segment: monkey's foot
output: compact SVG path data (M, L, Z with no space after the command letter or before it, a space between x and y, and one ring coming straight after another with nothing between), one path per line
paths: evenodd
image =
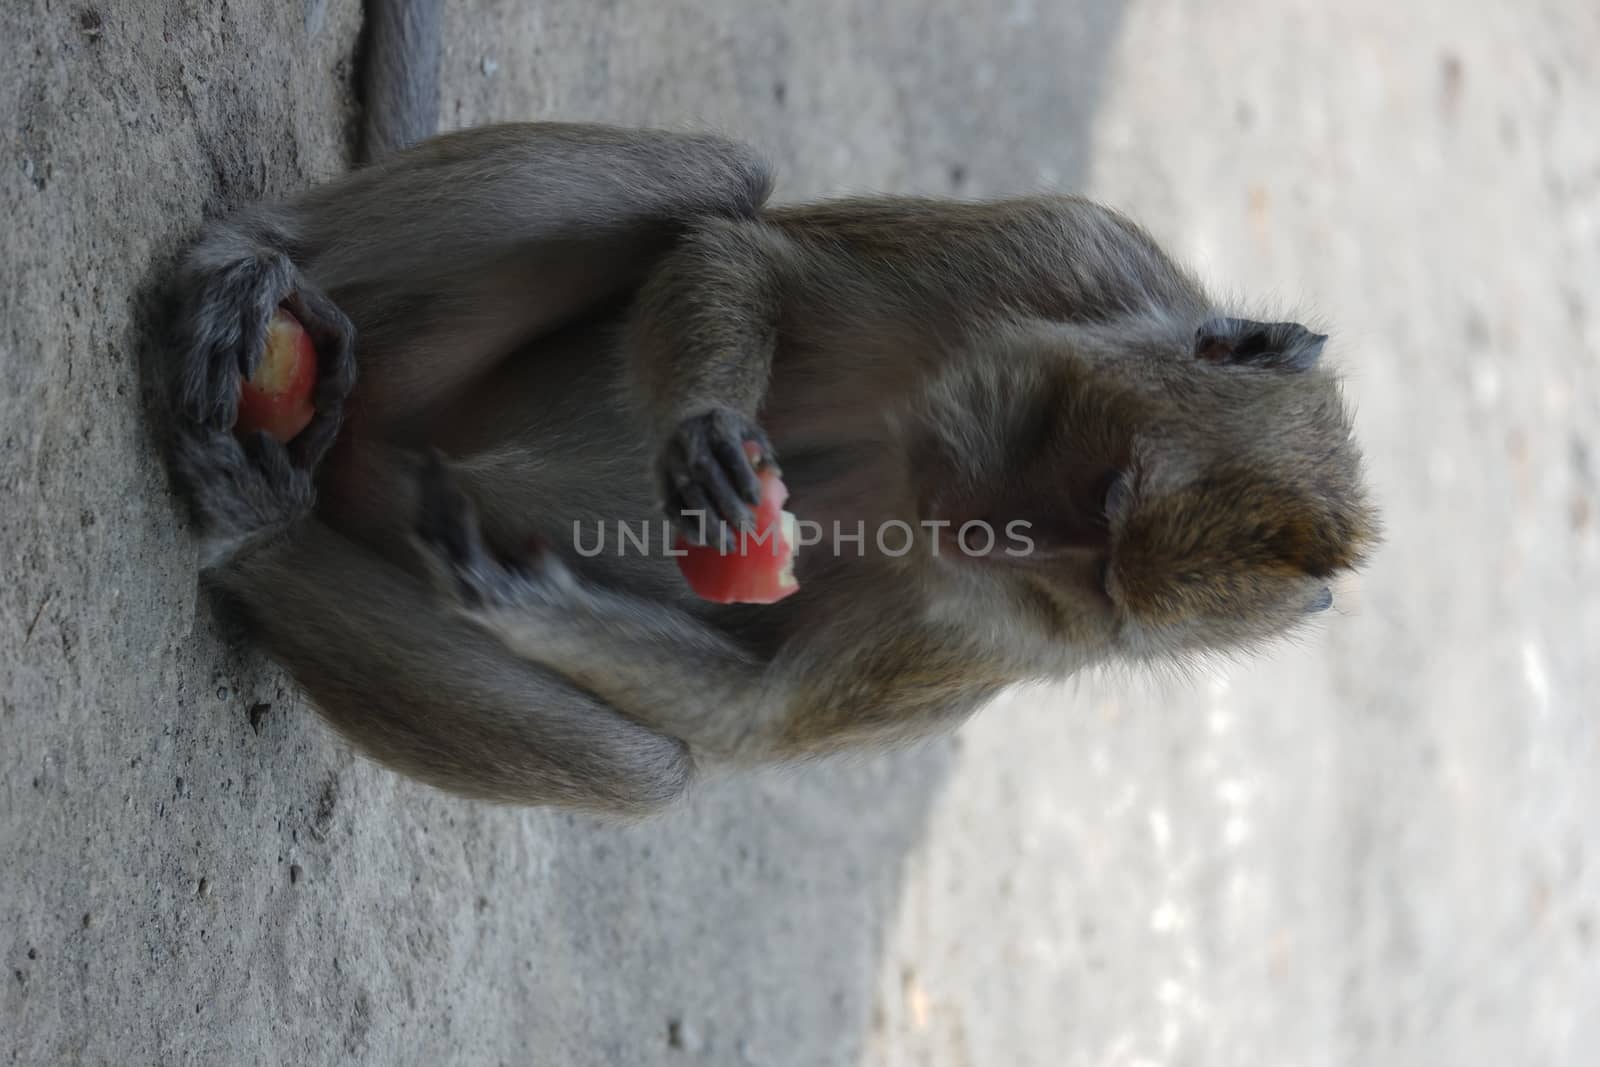
M438 453L431 452L425 457L419 479L419 501L415 529L416 541L437 591L472 614L503 609L553 606L571 601L576 579L551 549L540 540L531 540L520 554L511 559L496 551L484 538L474 504L456 485Z
M720 535L724 548L733 546L738 529L753 529L754 507L761 498L761 484L755 465L775 462L768 436L756 423L725 407L683 420L665 447L658 467L666 513L689 542L699 545L710 543ZM753 460L746 450L745 442L753 443L759 450Z
M228 431L198 426L184 426L175 434L173 466L187 491L215 556L229 554L245 542L283 529L310 514L315 501L314 487L307 471L292 464L287 448L261 432L241 441Z

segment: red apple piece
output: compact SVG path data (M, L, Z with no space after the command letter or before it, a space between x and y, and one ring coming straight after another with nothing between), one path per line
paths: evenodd
M265 350L255 373L248 379L241 378L236 432L245 434L263 431L278 441L286 443L303 431L315 415L312 393L317 377L317 356L310 337L299 321L287 310L279 308L269 322Z
M793 573L797 523L794 514L781 509L789 493L771 463L757 468L761 489L760 501L754 511L755 531L735 533L739 543L726 553L714 545L691 545L679 537L677 563L691 589L701 598L716 603L771 604L786 597L799 589ZM754 462L760 452L748 442L745 450Z

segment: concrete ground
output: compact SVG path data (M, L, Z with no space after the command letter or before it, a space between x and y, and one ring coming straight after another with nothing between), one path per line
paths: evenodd
M356 760L258 654L228 644L195 592L195 544L154 456L141 365L151 355L154 286L203 216L336 173L345 162L357 0L256 4L183 0L12 0L0 8L0 244L0 1053L16 1064L989 1064L1103 1067L1535 1067L1600 1063L1600 284L1600 8L1587 0L1273 2L954 0L459 0L451 5L444 119L452 125L531 116L718 127L762 144L784 169L783 197L869 189L983 195L1036 187L1083 189L1132 211L1219 286L1317 313L1333 330L1388 521L1389 544L1322 630L1277 654L1198 677L1151 682L1098 679L1007 697L952 741L889 757L711 783L666 817L621 829L554 812L493 810L447 798Z

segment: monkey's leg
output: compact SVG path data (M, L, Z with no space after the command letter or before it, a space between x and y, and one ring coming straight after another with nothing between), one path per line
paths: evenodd
M266 645L308 691L323 714L346 736L386 765L466 796L528 804L554 803L596 810L641 813L673 799L686 785L693 770L685 744L624 717L605 702L535 664L515 656L489 636L441 613L409 577L312 524L282 546L243 558L227 571L223 584L248 602Z
M417 547L447 610L501 642L518 657L547 667L637 719L691 743L695 750L728 757L761 742L788 703L782 674L703 622L667 605L584 583L549 548L536 543L516 560L503 560L482 537L474 507L436 459L424 467L419 485Z
M178 442L213 556L205 576L243 610L266 649L306 688L327 720L370 755L399 770L466 796L524 803L555 803L596 810L642 812L669 800L684 788L692 769L685 745L619 714L601 698L512 653L497 639L443 608L424 583L333 531L312 516L311 475L291 463L286 448L262 435L243 445L227 431L182 432Z
M470 797L529 804L553 803L595 810L641 813L673 799L685 786L693 769L684 744L621 716L608 704L508 650L489 635L442 611L419 583L309 519L279 541L238 557L215 576L222 587L243 603L265 645L309 693L322 713L339 731L380 762L432 784Z
M381 422L435 407L523 342L631 290L690 221L704 216L752 216L769 191L768 170L749 149L715 137L557 124L523 124L477 128L441 136L286 201L247 209L209 228L187 262L186 288L191 294L260 263L273 263L276 280L294 272L293 284L245 286L235 301L190 299L188 315L202 333L260 315L268 300L308 289L327 293L356 326L363 379L360 392L365 418ZM187 353L187 379L232 381L234 354L201 347Z

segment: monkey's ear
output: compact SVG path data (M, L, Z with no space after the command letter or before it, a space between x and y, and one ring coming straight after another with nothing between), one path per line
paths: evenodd
M1328 338L1322 334L1316 334L1299 324L1289 322L1267 323L1231 318L1212 319L1200 327L1195 337L1195 357L1204 361L1273 367L1297 371L1305 370L1315 365Z

